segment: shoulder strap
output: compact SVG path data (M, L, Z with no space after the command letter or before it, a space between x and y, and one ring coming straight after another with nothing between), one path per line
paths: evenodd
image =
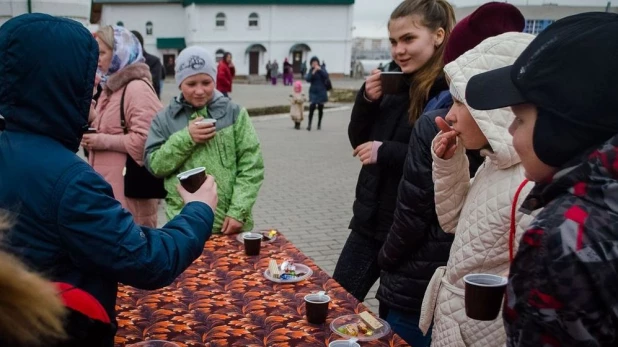
M518 203L518 201L520 194L529 181L528 179L524 179L524 180L520 185L516 191L513 202L511 208L510 232L509 235L509 263L512 264L514 257L514 246L516 231L516 214Z
M122 129L124 134L128 134L128 128L127 130L126 123L124 106L124 102L127 86L128 88L129 82L130 83L135 80L140 80L146 83L155 94L156 94L156 92L153 87L147 80L141 79L135 79L128 82L127 82L123 88L120 105L120 121Z

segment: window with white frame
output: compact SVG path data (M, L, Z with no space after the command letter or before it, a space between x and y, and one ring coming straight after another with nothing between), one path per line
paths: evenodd
M225 14L220 12L216 14L216 19L215 17L216 23L216 27L220 28L224 28L226 23L226 16Z
M530 19L525 21L525 27L523 31L523 32L533 34L535 35L538 34L544 30L553 23L555 22L554 20L544 19L540 19L534 20Z
M258 14L254 12L249 15L248 22L249 27L255 28L259 27L259 16Z

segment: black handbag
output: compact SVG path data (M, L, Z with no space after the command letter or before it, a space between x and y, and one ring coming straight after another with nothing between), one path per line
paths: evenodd
M167 193L164 186L164 179L155 177L147 170L145 166L141 166L127 153L124 174L124 192L126 197L141 199L162 199L166 197ZM124 87L121 99L120 108L121 126L125 135L128 133L125 117L124 106L124 100L127 87L131 80ZM138 79L145 83L156 93L151 85L146 80Z
M331 91L333 88L332 83L329 77L327 76L324 81L324 84L327 91Z

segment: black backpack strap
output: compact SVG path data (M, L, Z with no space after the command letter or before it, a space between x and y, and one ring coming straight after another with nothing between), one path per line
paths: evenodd
M129 83L136 80L140 80L146 83L155 94L156 96L156 92L153 87L147 80L143 79L133 79L135 80L131 80L124 86L121 98L120 107L120 123L124 134L128 134L128 130L126 126L125 112L124 107L124 102L127 86L128 88Z

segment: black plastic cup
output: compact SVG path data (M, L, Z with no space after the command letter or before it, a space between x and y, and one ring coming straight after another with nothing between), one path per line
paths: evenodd
M204 167L199 167L181 173L177 175L177 177L181 183L182 187L190 193L196 192L202 185L206 180L206 175Z
M329 306L331 299L328 295L312 294L307 294L304 298L306 309L306 317L308 322L314 324L321 324L325 322L328 314Z
M466 314L469 318L482 321L491 321L497 319L501 306L506 286L508 282L507 278L490 274L470 274L464 276L465 288L465 304Z
M380 74L382 93L385 94L396 94L402 90L402 84L404 83L403 72L383 72Z
M246 255L250 256L254 256L259 255L261 247L262 235L257 233L247 233L243 235L243 239L245 248Z

